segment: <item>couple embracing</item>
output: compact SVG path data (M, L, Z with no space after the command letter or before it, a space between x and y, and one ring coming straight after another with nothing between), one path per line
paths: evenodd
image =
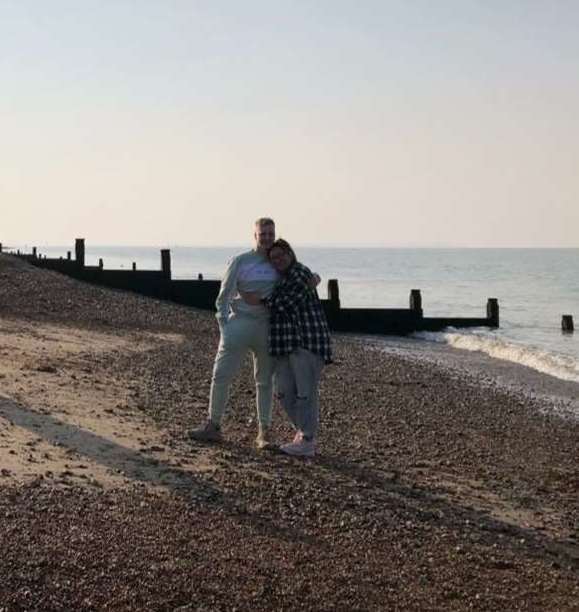
M296 432L292 441L280 447L283 453L299 456L313 456L319 424L319 382L324 365L331 362L330 334L324 311L316 291L319 278L297 260L294 251L284 239L275 240L275 224L271 218L260 218L255 223L255 249L232 258L227 268L216 303L220 340L213 371L207 424L190 432L191 439L216 443L222 439L221 424L225 412L230 386L249 350L253 356L257 411L259 428L256 445L259 450L275 448L270 433L274 379L277 396Z

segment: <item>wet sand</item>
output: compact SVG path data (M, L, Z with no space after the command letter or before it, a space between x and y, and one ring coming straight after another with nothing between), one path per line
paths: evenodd
M386 351L365 338L336 337L336 363L325 370L321 393L323 415L319 457L303 460L253 450L256 426L250 362L246 363L232 391L223 445L209 446L188 442L185 431L203 421L218 335L212 314L84 284L0 255L0 598L0 609L22 610L579 610L579 424L553 410L546 397L511 388L488 373L481 376L403 351ZM277 406L273 433L281 443L291 434Z

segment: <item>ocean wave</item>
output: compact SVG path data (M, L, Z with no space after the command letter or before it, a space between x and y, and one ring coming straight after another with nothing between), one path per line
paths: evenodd
M533 346L520 344L500 336L496 333L481 331L460 331L451 328L442 332L414 332L413 337L433 342L444 343L458 349L482 352L492 357L520 364L563 380L579 382L579 361L571 356L550 352Z

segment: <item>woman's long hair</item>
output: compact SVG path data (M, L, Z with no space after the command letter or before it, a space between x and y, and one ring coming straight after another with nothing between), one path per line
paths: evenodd
M268 259L271 252L276 248L281 250L289 254L292 260L292 265L297 262L297 258L293 249L289 243L282 238L280 238L276 240L272 244L267 251Z

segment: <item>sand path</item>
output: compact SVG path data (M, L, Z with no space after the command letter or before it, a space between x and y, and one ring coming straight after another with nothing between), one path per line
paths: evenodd
M4 484L48 480L59 486L74 484L108 488L137 484L151 489L172 489L189 486L188 476L214 469L210 449L201 448L196 452L174 440L138 408L137 387L120 375L111 377L98 366L111 358L143 352L162 343L178 344L183 340L179 335L144 332L109 333L50 324L0 319L0 461L1 479Z

